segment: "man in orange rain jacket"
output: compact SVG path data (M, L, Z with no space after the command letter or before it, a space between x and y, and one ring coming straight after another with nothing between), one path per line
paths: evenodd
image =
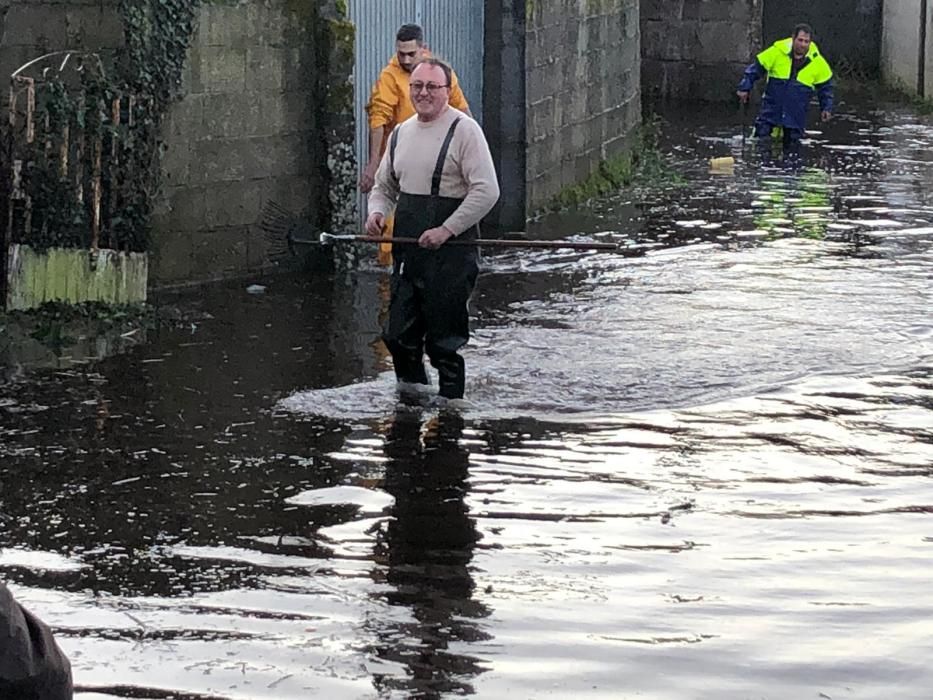
M372 189L376 172L386 147L388 136L396 126L414 115L415 111L410 98L409 80L411 72L417 64L431 55L425 43L422 28L416 24L403 24L396 33L396 54L389 62L373 85L370 100L366 108L369 118L369 159L361 173L359 185L361 192L367 193ZM449 104L471 117L469 106L454 73L451 83ZM384 265L391 265L391 244L381 244L377 260ZM388 219L384 236L392 236L393 221Z

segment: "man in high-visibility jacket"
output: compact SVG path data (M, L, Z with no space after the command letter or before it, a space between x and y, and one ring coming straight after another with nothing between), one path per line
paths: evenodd
M799 151L799 144L804 133L808 108L814 94L818 97L823 123L831 118L833 107L833 74L829 64L812 40L812 30L809 25L801 24L794 28L793 36L776 42L756 56L756 61L747 68L739 85L737 95L742 103L747 103L753 86L759 78L767 77L761 108L755 127L755 134L762 144L768 144L773 133L782 131L785 154L796 155Z
M425 42L422 28L416 24L403 24L396 33L396 52L373 85L370 100L366 107L370 129L368 162L361 172L359 185L361 192L368 193L373 187L375 175L386 147L388 136L397 125L416 114L410 95L410 74L419 63L432 55ZM468 104L454 72L451 82L449 104L472 117ZM381 244L378 259L381 264L391 264L391 244ZM388 219L384 236L391 236L393 220Z

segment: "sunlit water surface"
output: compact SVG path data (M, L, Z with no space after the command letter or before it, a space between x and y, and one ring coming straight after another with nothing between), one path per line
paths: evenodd
M53 625L73 664L80 697L245 698L572 697L684 700L742 698L928 698L933 684L933 483L933 127L905 113L844 107L840 119L809 138L807 169L762 168L728 113L671 114L663 146L680 182L660 181L533 224L532 235L617 241L628 255L555 251L488 254L474 306L475 337L467 352L469 408L460 415L398 403L377 326L386 282L379 273L269 280L262 296L232 285L165 301L182 319L144 335L124 353L97 362L66 356L54 368L8 367L0 391L0 572L23 601ZM738 159L734 172L710 174L707 159L731 153Z

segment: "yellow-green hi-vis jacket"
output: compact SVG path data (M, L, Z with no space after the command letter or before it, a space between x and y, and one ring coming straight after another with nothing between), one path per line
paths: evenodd
M833 108L833 74L829 64L822 55L816 43L811 43L806 58L795 72L792 55L793 49L793 38L787 38L776 42L756 56L756 61L747 68L739 87L740 91L751 91L758 78L767 77L759 120L775 126L805 130L808 107L815 93L819 99L821 111L831 112Z

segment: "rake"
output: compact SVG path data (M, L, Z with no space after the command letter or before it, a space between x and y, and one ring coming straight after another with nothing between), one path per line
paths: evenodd
M269 201L263 207L258 224L265 240L266 255L269 260L275 262L297 255L296 245L301 245L311 241L314 235L311 224L275 202Z
M326 246L342 242L358 242L375 244L418 245L418 237L378 237L365 235L320 233L316 237L311 225L274 202L268 202L263 209L259 225L267 240L267 256L273 260L297 254L297 248L304 246ZM485 239L464 240L452 238L443 245L466 246L481 246L486 248L570 249L579 250L601 250L621 252L620 244L604 242L530 240L525 238Z
M614 243L580 242L576 241L548 241L517 238L501 239L481 239L463 240L455 238L451 238L443 245L547 249L607 250L618 251L620 246ZM292 241L296 243L302 243L328 245L338 242L360 242L378 244L402 244L415 245L419 243L419 238L409 237L377 237L364 235L342 234L332 234L324 232L320 234L318 241Z

